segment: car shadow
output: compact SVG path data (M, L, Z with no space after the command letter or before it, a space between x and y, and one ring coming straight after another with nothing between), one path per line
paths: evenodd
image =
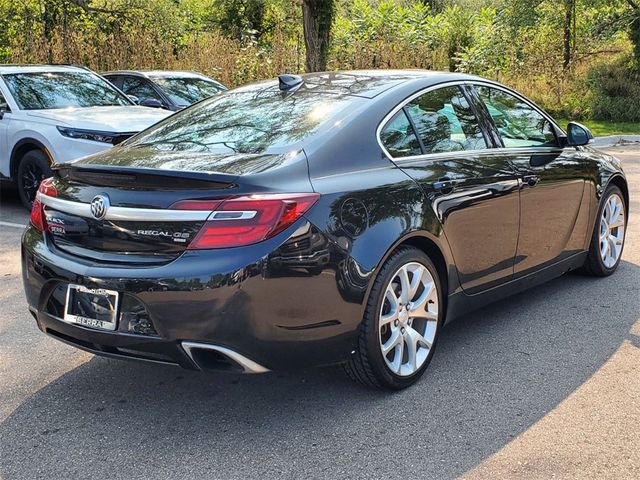
M483 461L544 416L591 377L627 339L638 347L637 338L629 333L640 312L640 267L624 261L615 276L600 280L571 274L466 316L447 326L442 332L437 353L424 378L416 386L397 393L382 393L353 385L338 368L250 376L230 375L207 375L169 367L123 362L95 357L48 384L18 406L0 426L1 443L0 474L1 478L70 478L81 476L120 478L191 477L231 478L321 478L428 477L449 478L458 476Z

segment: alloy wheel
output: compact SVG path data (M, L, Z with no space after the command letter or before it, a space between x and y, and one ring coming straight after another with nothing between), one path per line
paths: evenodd
M409 376L417 372L425 362L435 339L438 322L438 298L437 285L427 267L417 262L410 262L399 268L390 281L386 288L379 316L379 338L380 348L387 367L395 374L401 376Z
M623 201L617 193L612 193L607 200L601 214L599 235L600 245L600 253L603 264L607 268L613 268L619 260L623 247L625 231L625 209Z
M35 198L40 182L45 178L45 174L38 165L33 162L29 162L25 167L22 173L21 181L25 197L31 201Z

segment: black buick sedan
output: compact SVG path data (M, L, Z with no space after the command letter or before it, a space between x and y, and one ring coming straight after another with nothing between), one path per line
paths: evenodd
M399 389L416 382L430 363L443 323L473 309L576 269L598 276L611 275L618 267L624 243L629 201L627 184L618 160L587 147L592 135L581 125L570 123L567 132L526 98L498 83L471 76L421 71L364 71L293 75L232 90L199 103L163 121L113 149L54 169L56 175L42 183L22 245L23 272L27 301L40 330L62 341L100 355L180 365L190 369L256 372L343 363L353 379L375 387Z

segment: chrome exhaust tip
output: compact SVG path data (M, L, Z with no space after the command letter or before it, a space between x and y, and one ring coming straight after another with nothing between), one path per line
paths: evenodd
M216 345L184 341L181 344L186 353L196 366L203 371L239 371L243 373L265 373L270 371L268 369L248 358L228 348Z

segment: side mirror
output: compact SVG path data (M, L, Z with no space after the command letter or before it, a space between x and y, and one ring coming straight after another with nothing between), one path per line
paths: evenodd
M4 116L4 114L9 112L11 111L10 108L7 103L3 102L4 103L0 103L0 121Z
M139 105L139 98L137 96L133 95L127 95L128 98L137 105L138 103Z
M163 104L159 101L155 99L148 99L143 101L139 104L139 105L147 107L156 108L162 108Z
M567 146L583 146L588 144L595 138L588 128L578 123L574 122L569 122L567 130Z

